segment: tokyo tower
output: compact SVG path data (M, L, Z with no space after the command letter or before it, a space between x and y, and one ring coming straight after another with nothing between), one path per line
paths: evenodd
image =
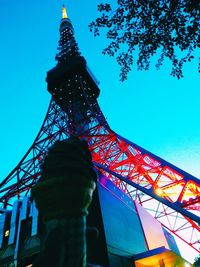
M102 176L99 182L106 188L116 190L125 204L131 202L137 203L150 213L162 227L199 253L200 227L199 213L200 209L200 183L198 179L139 146L124 138L111 129L100 108L97 100L100 93L97 81L89 68L85 59L81 54L74 36L74 29L64 6L62 12L62 18L59 29L60 37L56 58L57 62L56 66L47 72L46 80L48 85L48 90L52 97L42 126L32 145L18 164L7 177L0 181L0 254L5 245L15 247L12 257L18 257L20 244L20 238L23 222L29 218L31 222L31 236L37 235L38 220L36 208L29 198L30 190L40 177L40 166L50 147L58 140L63 140L73 135L77 135L81 139L86 140L92 155L94 165L96 169Z

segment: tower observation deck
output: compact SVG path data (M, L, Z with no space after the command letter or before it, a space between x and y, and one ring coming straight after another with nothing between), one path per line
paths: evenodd
M48 91L52 96L46 116L39 132L32 145L19 163L9 175L0 182L0 210L1 216L0 249L4 241L10 246L15 243L20 231L18 225L23 224L28 212L33 211L29 214L29 219L34 217L37 212L29 197L30 190L40 177L40 165L52 144L58 140L63 140L73 135L86 140L92 155L94 165L96 169L104 178L99 179L105 188L109 183L109 188L115 188L121 196L140 205L145 209L166 229L196 251L199 251L200 227L199 213L200 209L200 183L198 179L139 146L122 137L111 129L104 116L97 102L100 90L94 77L89 70L86 60L81 54L74 36L74 29L65 9L63 6L59 31L60 37L56 59L57 63L55 67L48 71L46 80L48 85ZM37 233L37 221L35 220L31 229L33 235ZM19 209L27 211L23 215L17 216ZM9 229L9 238L5 239L5 232ZM19 243L15 252L17 258Z

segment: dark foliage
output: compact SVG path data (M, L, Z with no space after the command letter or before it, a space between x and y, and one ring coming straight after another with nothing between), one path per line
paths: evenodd
M90 31L96 36L100 35L100 31L103 27L107 37L110 41L109 45L103 51L103 53L116 58L117 62L121 68L120 78L123 82L127 78L127 74L131 69L132 65L135 60L139 70L148 70L152 56L157 53L159 57L156 63L156 68L159 69L163 64L163 62L166 58L171 61L172 65L171 75L178 78L184 77L182 70L185 62L191 61L194 57L194 50L200 48L200 0L118 0L116 9L112 8L110 4L102 4L98 5L98 9L100 16L94 21L89 24ZM200 61L197 69L200 73ZM134 55L138 55L136 59Z
M193 266L198 267L200 267L200 254L196 259L195 257L195 261L193 265Z

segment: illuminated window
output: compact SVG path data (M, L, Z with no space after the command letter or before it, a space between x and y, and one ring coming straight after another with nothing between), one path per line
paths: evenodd
M7 230L5 232L5 237L9 236L9 232L11 231Z

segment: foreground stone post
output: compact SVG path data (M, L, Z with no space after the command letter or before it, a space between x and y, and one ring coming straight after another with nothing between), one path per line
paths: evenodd
M46 266L59 267L86 267L86 217L88 212L88 208L92 200L92 195L96 185L96 181L97 177L91 159L91 155L88 149L86 142L80 140L76 137L70 137L68 140L57 142L53 145L44 161L42 166L41 177L37 184L32 188L31 193L32 197L35 201L44 226L44 230L41 236L41 255L38 261L34 266L42 267Z

